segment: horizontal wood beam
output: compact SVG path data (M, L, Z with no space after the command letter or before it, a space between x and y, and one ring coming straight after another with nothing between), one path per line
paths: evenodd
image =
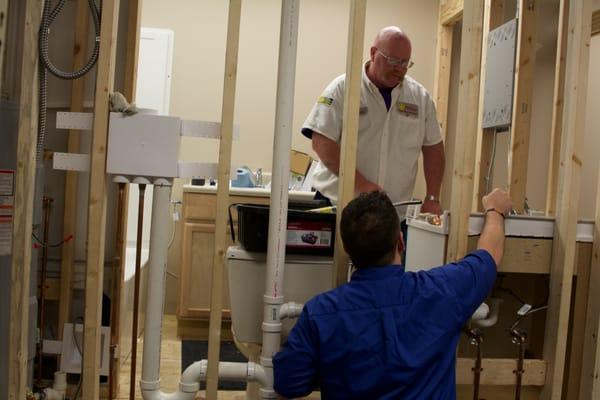
M457 22L462 18L464 7L464 0L447 0L446 2L441 4L440 21L440 25L452 25Z
M515 385L516 381L516 376L514 372L517 368L517 359L484 359L482 361L482 369L480 381L480 385ZM545 383L546 362L544 360L532 359L525 359L524 363L522 381L523 386L543 386ZM476 360L468 358L458 358L456 366L456 384L472 384L474 379L473 370Z

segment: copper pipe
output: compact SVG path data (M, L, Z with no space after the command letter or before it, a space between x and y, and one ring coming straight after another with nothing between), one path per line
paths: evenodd
M37 349L38 355L38 384L42 382L43 352L44 329L45 299L46 277L47 264L48 260L47 247L49 236L50 215L52 199L45 196L43 198L43 215L44 213L43 237L41 245L42 252L41 261L41 268L39 304L38 323L40 336L39 337Z
M483 333L479 329L475 328L471 329L465 328L464 332L469 338L471 344L475 346L476 350L476 356L475 365L473 369L474 378L473 385L473 400L479 400L479 394L481 373L483 370L482 365L481 344L483 341Z
M136 250L136 258L134 284L134 298L133 315L132 338L131 366L130 381L130 400L135 400L135 379L136 373L137 343L138 319L139 299L141 271L141 260L143 228L144 198L146 184L139 184L138 220L137 225Z
M121 279L121 269L122 261L121 257L123 250L124 215L125 193L126 184L121 182L118 185L118 192L116 222L116 226L115 253L113 259L112 281L111 296L111 306L110 319L111 335L109 369L109 400L114 399L117 395L116 391L118 379L116 365L118 361L116 357L116 351L119 340L119 314L118 316L120 301Z
M522 377L525 371L524 368L525 348L526 336L525 332L517 329L512 329L510 333L513 339L513 343L517 344L519 348L519 351L517 363L517 369L512 372L516 374L516 381L515 400L520 400L521 396L522 384Z

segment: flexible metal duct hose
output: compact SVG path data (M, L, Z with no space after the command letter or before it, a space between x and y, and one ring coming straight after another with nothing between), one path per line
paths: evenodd
M60 0L52 10L52 0L45 0L39 33L39 54L40 58L39 79L39 112L38 135L36 154L36 160L41 161L43 156L46 128L47 86L47 70L59 79L72 80L77 79L83 76L92 69L98 58L99 51L100 21L100 10L96 5L95 0L88 0L88 4L91 12L95 31L95 42L93 51L88 61L81 70L70 72L66 72L62 71L52 64L48 55L48 45L50 26L61 11L66 1L67 0Z

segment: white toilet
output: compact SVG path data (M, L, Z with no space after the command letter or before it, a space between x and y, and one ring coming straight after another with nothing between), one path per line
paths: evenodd
M264 307L263 301L266 269L266 253L249 252L238 246L233 246L228 248L226 255L227 259L232 327L234 341L239 351L252 362L259 362L262 340L262 326ZM297 255L286 255L285 263L283 293L285 302L304 303L316 295L332 288L332 275L333 257ZM259 387L257 383L247 383L246 400L254 400L259 398L258 393ZM295 319L287 319L282 321L282 339L285 339L295 323Z
M266 267L266 253L247 252L242 247L232 246L227 249L227 259L232 326L234 336L238 342L261 344L262 340L262 332L261 327L263 319L264 306L263 302ZM304 303L316 295L332 288L332 273L333 257L288 254L285 261L283 293L285 302ZM296 321L284 319L282 333L285 338Z

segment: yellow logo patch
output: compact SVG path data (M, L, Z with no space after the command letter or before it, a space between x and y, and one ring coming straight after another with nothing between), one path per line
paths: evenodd
M331 106L333 102L333 98L326 97L324 96L320 96L318 99L317 103L324 104L330 106Z

